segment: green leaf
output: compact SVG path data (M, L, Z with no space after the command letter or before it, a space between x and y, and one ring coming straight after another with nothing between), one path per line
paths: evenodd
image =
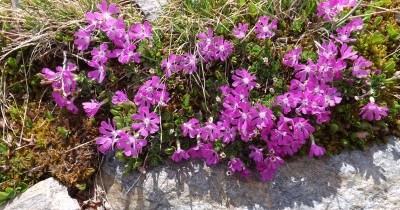
M7 59L7 64L11 69L16 70L18 66L17 63L16 58L10 57Z
M392 59L388 60L385 64L384 69L385 74L387 71L387 73L391 73L395 71L396 67L396 62Z
M9 193L8 193L1 191L0 192L0 202L1 202L5 201L9 199Z
M68 136L68 135L72 132L64 127L59 127L58 126L57 131L63 138L67 138Z
M382 33L378 32L375 32L369 39L369 44L373 45L377 44L381 44L385 43L385 37Z
M238 4L240 7L245 5L246 4L246 0L238 0Z
M172 155L174 153L175 149L171 147L164 150L164 152L168 155Z
M14 193L15 195L15 190L13 188L9 188L9 187L4 190L6 191L0 191L0 203L8 200L13 197Z
M252 1L250 4L249 2L248 10L250 15L252 16L256 16L258 14L258 10L256 6Z
M3 144L0 144L0 153L4 155L7 155L7 150L8 152L7 146Z
M87 184L76 184L75 187L81 191L85 190L87 186L85 185Z
M307 0L309 1L304 1L307 3L305 7L305 12L307 16L310 16L314 14L316 10L317 6L317 4L315 0Z
M340 128L339 125L338 125L335 123L330 123L329 125L330 131L332 134L336 133L339 129Z
M190 104L190 95L189 94L185 94L183 97L183 107L188 107Z
M393 24L386 26L387 33L389 37L390 38L394 40L396 40L400 39L400 27L396 25L391 25Z

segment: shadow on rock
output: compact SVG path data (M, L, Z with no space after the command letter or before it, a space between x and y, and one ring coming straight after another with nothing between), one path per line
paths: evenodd
M102 168L102 174L99 178L107 194L107 198L111 206L115 209L244 209L282 209L286 208L295 209L323 208L336 209L362 208L366 207L387 209L400 207L400 190L395 189L400 183L400 142L394 138L390 138L388 144L375 146L366 151L349 151L330 158L312 159L306 157L287 162L280 170L273 181L268 183L262 183L256 176L245 180L235 177L226 176L227 167L220 165L210 168L200 161L192 161L179 164L169 163L151 170L145 175L136 172L123 176L123 165L111 156L107 157ZM397 196L392 198L388 196Z

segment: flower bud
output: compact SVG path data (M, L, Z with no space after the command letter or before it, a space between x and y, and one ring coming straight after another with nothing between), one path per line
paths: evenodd
M269 64L269 60L268 57L264 57L263 60L263 61L267 66Z
M369 99L369 100L371 103L375 103L375 99L371 96Z
M272 93L276 92L275 91L274 88L269 88L269 92Z

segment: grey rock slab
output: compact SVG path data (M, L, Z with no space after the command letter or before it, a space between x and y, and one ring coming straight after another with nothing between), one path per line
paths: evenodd
M81 209L77 200L71 198L68 194L67 188L61 184L53 178L49 178L34 185L27 190L23 193L12 200L2 207L0 209L5 210L68 210L79 210Z
M134 0L138 5L143 12L149 20L154 20L156 17L161 11L163 6L167 4L167 0Z
M256 176L248 179L242 179L236 176L230 177L226 175L227 168L222 165L207 167L203 162L193 161L179 164L169 163L155 168L144 174L136 172L123 176L123 165L111 156L107 157L101 169L101 175L98 179L106 193L109 204L113 209L286 209L390 209L400 209L400 141L392 136L387 144L374 146L366 151L348 151L336 156L313 159L306 157L289 161L281 168L272 182L262 184Z

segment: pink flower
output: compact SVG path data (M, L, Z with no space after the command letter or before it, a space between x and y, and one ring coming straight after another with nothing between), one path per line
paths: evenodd
M190 158L189 154L185 151L179 148L174 152L174 153L171 158L174 162L179 162L183 160L186 160Z
M105 64L107 62L108 58L109 55L110 57L110 51L108 49L108 45L106 43L102 43L99 48L93 48L92 52L91 50L92 60L93 62L97 62L101 64Z
M169 94L166 89L166 85L161 83L160 82L160 78L156 76L153 76L150 80L146 81L139 89L137 93L134 98L134 103L139 106L146 106L157 105L164 106L169 100Z
M256 113L257 114L254 119L254 123L255 123L257 128L259 129L263 129L267 128L268 130L272 128L274 125L274 120L276 119L271 110L261 104L257 104L257 107L258 109Z
M95 68L95 70L88 72L88 77L93 80L97 80L99 82L97 83L102 83L102 82L105 78L106 74L106 70L104 64L100 64L97 62L93 62L91 61L87 64L90 66L94 68Z
M77 47L78 50L82 51L88 49L91 39L91 37L90 33L83 29L79 29L74 35L75 38L74 43Z
M325 149L323 147L319 146L313 142L312 143L309 151L309 155L310 159L312 157L319 157L324 155L325 153Z
M255 32L258 39L264 39L273 37L275 34L275 32L273 31L277 30L277 21L276 19L270 20L270 17L262 16L261 16L255 25Z
M218 59L222 61L225 61L231 54L233 50L233 45L229 42L225 40L221 37L217 37L213 39L214 49L213 57L217 60Z
M371 72L368 68L372 66L372 63L364 58L363 56L360 56L354 61L352 71L352 75L358 78L363 78L367 77L370 73Z
M248 147L251 149L251 153L249 154L249 158L253 159L256 162L262 162L264 160L263 149L255 147L256 146L252 145Z
M203 61L207 62L209 61L213 61L215 56L214 55L214 38L212 29L209 28L207 32L204 32L197 35L197 36L199 39L199 41L197 43L197 48L198 46L199 53Z
M249 171L245 166L242 161L238 158L233 158L228 162L228 166L229 170L232 175L237 172L241 175L243 176L247 176L249 175Z
M340 49L341 59L343 60L347 59L349 60L353 60L357 59L358 55L357 57L357 51L353 51L353 47L351 46L347 46L347 44L343 44Z
M119 139L122 131L116 129L116 126L114 121L107 120L109 121L103 121L102 120L101 125L99 128L99 133L103 135L102 136L98 138L97 137L96 143L99 147L99 151L104 154L105 153L111 149L112 149L114 145Z
M149 107L139 107L138 113L131 116L132 119L136 121L136 122L132 124L132 126L133 130L138 131L142 136L146 137L150 134L156 133L159 129L159 126L160 120L156 113L152 112L149 112Z
M315 131L315 128L310 124L309 124L308 120L305 119L301 117L295 117L293 120L293 136L298 139L302 141L303 141L309 138L311 134Z
M302 48L300 47L293 49L288 53L285 54L283 58L283 64L289 67L293 67L298 64L299 60L301 57L302 52Z
M114 42L118 43L118 40L124 38L126 34L125 28L126 26L124 20L121 18L116 18L118 19L111 18L101 24L101 29L105 32L109 39L113 41Z
M226 121L221 122L220 120L218 123L217 121L217 127L219 128L220 136L220 137L225 144L227 144L231 142L234 142L236 137L237 132L237 128L230 125L230 123Z
M382 117L386 117L387 116L388 108L386 107L381 107L372 102L369 102L368 104L361 108L361 110L359 114L361 115L362 119L370 121L378 120L377 121L382 119Z
M307 65L303 64L298 64L294 66L294 67L296 71L295 78L302 82L304 82L308 80L314 80L316 76L317 72L317 66L312 60L308 60L308 64Z
M207 33L201 33L196 36L200 39L198 40L197 45L201 60L205 62L217 60L225 61L231 54L233 49L233 45L222 37L214 37L213 35L213 31L210 29L208 29Z
M349 38L351 37L352 29L352 28L353 27L345 25L347 26L340 27L336 29L336 31L337 35L331 35L330 37L337 41L338 42L342 44L347 43L354 42L357 40L353 38Z
M259 172L260 172L261 176L261 180L265 182L265 181L269 181L272 180L277 171L277 170L280 166L284 164L284 160L280 157L274 154L275 153L270 153L267 158L264 159L264 161L258 162L257 161L256 167Z
M217 164L219 160L219 158L218 154L213 147L212 143L206 143L208 144L204 144L200 147L202 158L204 158L206 162L206 163L208 166Z
M186 53L182 55L181 64L183 70L185 74L192 74L197 71L197 59L195 55L187 53Z
M344 10L344 8L350 7L354 7L356 4L356 0L326 0L328 1L321 2L318 6L317 11L318 9L318 16L323 16L325 20L330 21L334 20L332 19L334 18Z
M67 107L65 108L75 114L77 114L79 110L78 109L75 105L74 106L73 100L67 98L60 94L61 93L56 92L52 92L52 95L53 99L57 105L57 106L62 107L60 108Z
M332 107L340 103L342 99L341 94L336 88L326 88L325 91L325 100L327 104L328 105Z
M97 113L100 108L104 103L105 102L99 102L96 100L92 99L91 102L86 102L82 103L84 110L88 117L91 118Z
M280 105L282 108L283 113L285 114L289 113L292 109L297 107L301 100L298 96L292 92L288 92L281 95L277 96L275 104L278 105Z
M111 3L109 6L107 3L107 1L103 0L101 4L97 5L98 10L102 13L100 13L96 12L95 14L97 18L97 19L101 20L105 20L105 21L110 19L111 17L111 15L117 14L120 12L119 9L115 3Z
M131 135L124 132L121 132L120 134L121 136L117 144L118 149L123 149L124 151L125 156L130 157L137 158L140 153L142 152L143 148L147 145L147 141L143 139L139 139L138 136L139 135Z
M213 142L214 141L218 138L219 138L220 132L219 134L219 130L215 124L211 122L207 122L205 126L204 126L199 129L199 133L201 138L204 142L211 141Z
M324 42L318 47L318 51L317 51L320 57L320 60L318 61L328 61L332 59L335 59L338 53L338 48L336 45L333 41L328 41L330 42Z
M128 97L124 91L116 91L113 97L112 98L112 102L114 105L118 105L125 102L129 101Z
M143 24L139 23L132 25L129 29L129 37L134 40L142 40L148 38L152 38L152 27L148 21L145 21Z
M98 17L102 18L100 16L98 12L94 13L90 12L88 12L85 14L85 18L88 24L89 24L86 28L87 31L90 32L94 29L100 26L103 21L102 20L102 19L99 20L97 17Z
M135 52L136 48L136 45L132 44L126 44L124 48L117 51L118 57L118 61L122 64L126 64L132 61L139 64L140 60L141 53L139 53Z
M351 30L352 31L359 31L363 29L363 21L361 17L357 17L359 18L354 18L350 20L350 21L347 25Z
M239 39L243 39L246 35L248 28L248 24L246 23L242 24L244 23L240 23L233 29L233 33L235 37Z
M64 96L68 96L69 95L73 92L77 92L76 85L77 87L76 76L73 72L76 71L76 66L72 63L68 63L65 67L57 66L56 68L56 72L54 72L50 69L46 68L42 69L42 74L48 82L51 82L52 84L53 91L60 91Z
M199 132L199 121L197 119L193 118L187 122L182 124L182 128L183 136L185 137L189 135L190 138L195 138L196 136Z
M256 85L257 83L255 82L256 78L255 76L251 74L245 69L235 70L235 75L231 76L234 81L232 84L233 87L242 86L246 87L248 90L252 90Z
M248 102L240 102L238 108L236 112L232 114L232 119L231 123L237 126L239 134L240 134L242 140L246 142L250 140L250 138L254 137L256 133L255 132L256 127L253 120L256 116L256 112L255 108L251 106L252 105Z
M168 55L168 57L162 60L161 68L164 70L166 76L169 77L172 75L172 72L177 72L183 69L180 62L182 58L181 56L178 56L172 53Z

